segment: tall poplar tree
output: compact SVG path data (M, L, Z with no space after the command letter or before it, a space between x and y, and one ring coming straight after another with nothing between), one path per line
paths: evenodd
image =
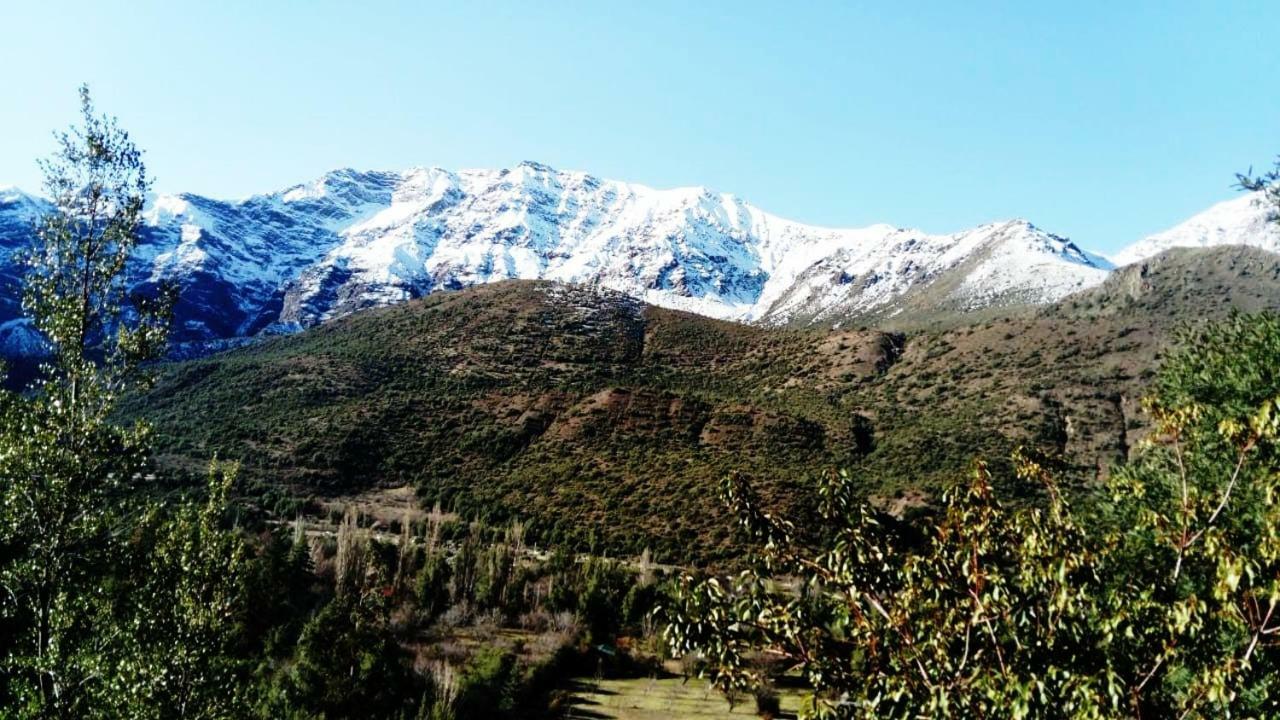
M145 298L131 294L125 281L127 259L140 238L143 205L149 183L140 151L113 118L96 114L87 87L80 88L81 124L56 135L58 149L43 163L45 190L54 207L38 223L35 243L25 255L24 310L48 345L49 356L33 385L23 393L7 393L0 400L0 606L9 642L0 651L0 700L20 710L15 714L44 717L86 717L93 688L109 673L101 650L113 642L109 628L94 625L104 603L103 581L119 539L112 532L127 490L145 470L148 430L141 424L125 427L111 421L118 395L145 379L143 364L163 351L172 305L171 291Z

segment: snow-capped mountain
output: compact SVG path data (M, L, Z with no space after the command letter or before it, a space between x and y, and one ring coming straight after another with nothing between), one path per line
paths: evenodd
M426 167L399 172L335 171L307 184L231 203L188 194L154 197L146 211L146 232L129 272L139 285L173 279L182 287L176 339L201 342L296 330L363 308L397 302L439 290L514 278L539 278L603 286L651 303L722 318L769 323L838 323L860 318L886 319L906 310L925 309L964 312L996 306L1046 303L1103 281L1111 264L1020 219L942 236L882 225L858 229L819 228L779 218L729 195L700 188L662 190L524 163L510 169L453 171ZM43 202L13 190L0 191L0 248L13 248L26 241ZM4 291L1 322L17 317L14 289ZM0 272L14 279L17 273L5 255Z
M1119 265L1125 265L1148 258L1174 247L1205 247L1223 245L1246 245L1280 253L1280 223L1274 222L1274 209L1263 202L1262 193L1250 193L1214 205L1204 211L1169 229L1138 241L1115 254L1112 259Z
M0 187L0 355L14 356L39 354L43 344L41 338L22 320L20 284L21 267L13 252L29 241L36 221L49 207L46 202L12 187Z
M1113 266L1104 258L1082 250L1068 240L1045 232L1023 219L985 225L953 235L931 235L881 226L861 232L872 234L861 242L843 242L787 280L781 296L766 298L771 304L757 317L769 323L797 322L830 325L853 319L885 321L905 312L917 319L1012 305L1042 305L1101 282Z

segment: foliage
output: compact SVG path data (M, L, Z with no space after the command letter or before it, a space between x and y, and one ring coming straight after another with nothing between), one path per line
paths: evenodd
M416 601L425 621L430 622L444 612L449 607L449 585L451 578L451 568L443 552L431 550L428 554L415 582L414 591Z
M243 535L230 525L230 492L235 476L234 468L215 464L210 470L204 503L184 502L171 511L160 505L152 505L132 528L128 551L140 559L116 570L118 604L111 625L94 628L99 634L119 630L121 647L116 650L114 671L105 677L97 702L113 715L140 718L223 718L237 715L245 700L243 688L247 675L247 664L239 652L246 605L247 551Z
M1004 505L997 500L983 465L944 497L943 512L926 526L923 542L910 542L854 498L848 476L834 474L822 485L822 515L840 528L833 541L815 553L794 542L794 526L763 511L747 483L733 476L724 483L723 498L758 547L751 567L732 579L688 577L668 605L666 637L673 652L701 656L714 683L726 690L760 685L765 679L751 661L762 653L780 655L799 667L816 689L809 711L819 717L1267 717L1276 715L1280 587L1280 389L1274 369L1280 324L1275 316L1238 317L1198 334L1163 366L1148 405L1156 429L1134 459L1109 481L1109 502L1094 515L1074 514L1049 471L1024 455L1014 457L1019 476L1046 488L1044 507Z
M391 717L411 710L423 691L412 676L403 654L385 629L387 608L373 594L360 598L339 598L326 605L306 623L298 640L295 657L285 673L278 679L270 697L259 711L263 717L279 717L294 714L332 718Z
M1005 498L1023 500L1039 491L1019 484L1004 458L1020 444L1063 459L1060 483L1072 493L1100 479L1128 450L1130 424L1142 421L1133 402L1177 321L1216 315L1253 287L1260 307L1277 304L1271 267L1247 257L1247 281L1235 256L1210 264L1204 255L1181 257L1142 280L1157 305L1128 306L1124 286L1077 313L1005 321L906 336L869 330L805 331L743 326L656 308L610 313L613 296L582 290L566 306L547 283L512 282L437 293L398 306L361 312L297 335L162 368L155 388L125 401L123 417L145 417L155 424L157 449L176 466L199 467L212 452L242 462L245 479L300 493L345 494L383 485L413 485L424 501L496 527L521 517L531 541L589 550L588 528L610 553L636 554L648 546L661 556L705 564L732 562L743 548L718 519L717 481L731 471L750 474L768 507L813 527L815 478L831 466L852 468L861 492L911 512L930 504L975 455L991 458L992 481Z
M1206 717L1273 716L1278 712L1280 653L1280 491L1280 377L1274 363L1280 349L1280 316L1239 316L1186 336L1186 346L1166 360L1147 408L1155 420L1154 432L1144 451L1115 477L1110 525L1118 535L1117 567L1130 591L1124 611L1136 637L1116 644L1114 652L1137 666L1148 662L1150 676L1141 698L1144 707L1171 708Z
M118 546L111 530L118 520L125 491L145 470L148 436L145 425L119 426L110 419L118 395L142 380L140 364L156 355L163 345L172 296L126 297L122 276L125 260L137 241L143 200L148 184L139 151L113 120L95 115L87 89L81 89L82 126L58 135L59 151L43 166L54 209L41 220L35 245L27 255L24 307L50 347L52 360L42 367L42 377L24 394L5 393L0 399L0 542L7 552L0 560L0 610L11 623L12 641L4 650L1 696L7 693L25 712L64 715L84 713L84 703L109 670L101 654L112 638L89 629L104 610L96 587Z

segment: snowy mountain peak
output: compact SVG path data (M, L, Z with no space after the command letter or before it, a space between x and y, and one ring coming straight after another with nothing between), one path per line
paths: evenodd
M13 250L27 243L38 219L49 207L47 202L42 199L24 192L14 186L0 187L0 278L6 274L13 262L10 258ZM0 324L9 318L4 311L9 307L11 300L0 297ZM17 277L15 270L11 277ZM16 298L12 302L16 307Z
M527 160L509 168L456 170L422 166L399 171L334 170L305 183L234 202L187 194L152 197L145 214L146 236L129 269L137 283L174 279L184 288L178 311L180 340L203 341L295 330L366 307L389 304L437 291L514 278L539 278L604 287L655 304L722 318L767 323L837 323L923 312L966 312L989 307L1046 303L1102 281L1111 265L1021 218L942 235L882 224L850 229L816 227L771 215L734 195L699 186L663 189L560 170ZM0 207L0 220L13 214Z
M41 208L46 206L46 202L42 199L36 196L31 195L12 185L0 186L0 206L6 206L12 208Z
M1214 205L1204 211L1169 229L1143 239L1121 250L1113 258L1118 265L1125 265L1153 256L1173 247L1203 247L1223 245L1246 245L1280 253L1280 224L1274 222L1274 210L1264 203L1261 193L1249 193Z
M518 167L523 168L527 168L541 173L552 174L556 172L555 170L546 164L531 160L524 160L519 163Z

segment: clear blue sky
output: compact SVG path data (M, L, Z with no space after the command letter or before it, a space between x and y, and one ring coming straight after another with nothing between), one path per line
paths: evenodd
M51 149L50 130L74 119L76 85L88 81L101 108L117 115L144 148L159 189L235 197L282 188L338 167L392 169L412 166L499 167L525 159L658 186L705 185L741 196L769 211L806 222L846 227L885 222L939 232L1017 215L1106 252L1231 196L1233 172L1268 163L1280 150L1280 2L1051 2L767 3L709 0L669 2L317 2L0 2L0 183L37 189L35 159Z

